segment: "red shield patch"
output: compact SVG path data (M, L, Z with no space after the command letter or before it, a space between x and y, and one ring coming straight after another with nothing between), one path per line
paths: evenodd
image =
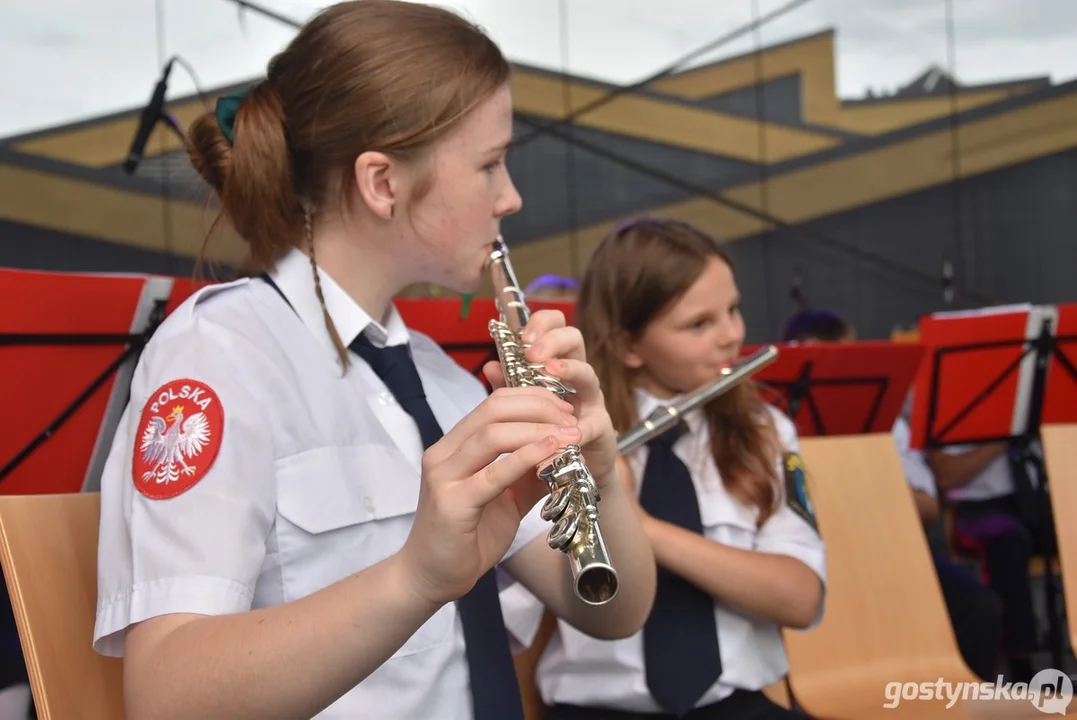
M217 457L223 431L223 409L216 393L208 386L195 380L179 379L161 386L148 399L141 415L134 447L133 480L136 487L144 496L153 499L167 499L176 497L191 488L205 476Z

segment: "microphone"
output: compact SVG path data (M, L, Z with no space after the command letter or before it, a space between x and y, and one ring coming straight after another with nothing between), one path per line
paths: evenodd
M164 116L164 106L169 76L174 62L174 58L169 60L163 71L161 78L157 83L149 103L142 112L138 128L123 167L124 172L132 176L142 159L145 148L151 134L156 125Z
M943 297L945 304L949 305L953 304L955 298L954 279L954 270L953 263L949 261L945 261L943 265L943 280L942 285L943 293Z
M798 312L803 312L806 308L806 303L803 291L803 280L799 266L794 266L790 284L789 297Z

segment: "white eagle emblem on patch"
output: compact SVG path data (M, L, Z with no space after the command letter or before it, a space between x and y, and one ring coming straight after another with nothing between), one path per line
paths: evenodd
M202 451L210 439L211 434L209 421L203 412L197 412L185 418L183 406L176 406L166 417L152 416L142 434L140 449L143 461L153 467L142 473L142 479L148 481L155 478L157 483L171 483L179 479L180 474L193 475L198 468L191 463Z
M137 426L141 430L140 437L132 438L132 479L138 491L148 498L162 500L176 497L190 489L204 477L213 465L220 449L224 425L223 409L215 391L205 383L185 378L162 385L148 397Z

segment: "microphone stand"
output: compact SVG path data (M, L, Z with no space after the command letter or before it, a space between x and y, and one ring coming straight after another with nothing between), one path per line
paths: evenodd
M158 123L163 122L176 134L182 144L186 145L186 137L178 122L171 114L166 111L166 97L168 82L172 68L179 58L173 57L166 64L160 78L156 84L150 100L143 110L128 155L123 164L123 171L129 175L134 175L143 158L146 146L152 134Z

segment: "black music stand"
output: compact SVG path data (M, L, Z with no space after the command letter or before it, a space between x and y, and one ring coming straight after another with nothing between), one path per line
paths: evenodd
M921 337L930 347L931 357L918 383L918 392L924 390L923 399L915 399L912 446L935 449L950 445L1006 442L1026 469L1031 466L1038 482L1026 488L1023 478L1013 478L1023 520L1034 535L1044 562L1044 587L1049 626L1049 647L1054 667L1062 667L1062 630L1058 614L1052 565L1057 553L1044 458L1032 448L1039 440L1049 386L1067 382L1077 386L1077 368L1061 348L1066 343L1077 343L1077 335L1057 335L1058 312L1053 306L1038 306L1007 314L929 318L921 323ZM966 402L946 396L967 390L969 373L960 371L970 363L989 364L985 354L1011 350L1010 357L996 373L991 373L977 384L975 394ZM976 419L994 395L1010 391L1017 380L1014 401L1003 406L1012 409L1010 428L995 417L985 418L963 433L958 428L963 421ZM1012 415L1020 416L1020 403L1027 408L1018 430L1012 426ZM943 403L952 415L948 420L940 419ZM1061 371L1049 374L1051 366ZM947 373L946 362L954 364ZM1077 420L1077 408L1072 419Z

